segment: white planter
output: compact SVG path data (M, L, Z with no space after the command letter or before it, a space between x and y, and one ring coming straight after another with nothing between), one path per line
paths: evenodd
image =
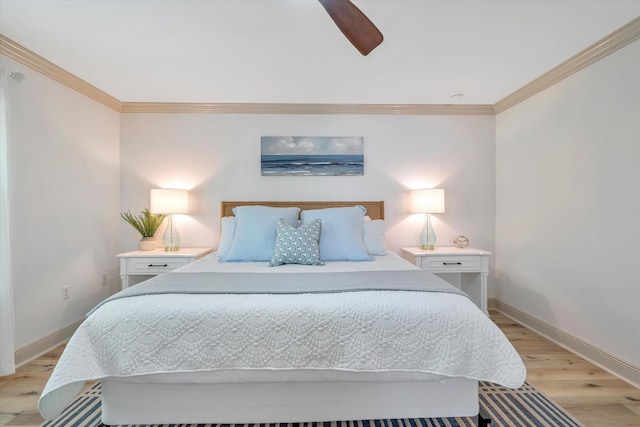
M157 247L157 239L154 237L143 237L140 242L140 249L144 251L148 251L155 250Z

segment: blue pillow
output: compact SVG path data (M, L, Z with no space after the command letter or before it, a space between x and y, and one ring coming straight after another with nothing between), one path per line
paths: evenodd
M227 254L220 258L222 262L231 262L270 261L273 256L276 237L276 224L278 219L282 218L293 227L297 226L299 208L295 207L285 208L275 208L263 206L240 206L233 209L236 219L236 229L232 244Z
M320 252L320 259L327 261L370 261L375 259L368 254L363 241L363 217L366 211L365 207L359 206L352 207L319 209L317 210L306 210L301 213L302 225L306 224L316 219L320 219L322 223L319 246Z
M274 254L269 265L270 267L288 264L317 265L324 265L324 262L320 260L320 256L318 243L320 238L321 220L317 219L298 228L293 227L282 219L278 219L276 227L277 234Z

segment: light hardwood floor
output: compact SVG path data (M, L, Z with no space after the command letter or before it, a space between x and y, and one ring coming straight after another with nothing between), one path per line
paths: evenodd
M552 343L497 312L491 311L491 317L510 340L523 358L528 370L527 380L571 413L575 418L588 427L640 426L640 389L635 388L577 356ZM39 426L42 422L37 409L38 398L62 350L62 346L18 369L16 374L0 378L0 426Z

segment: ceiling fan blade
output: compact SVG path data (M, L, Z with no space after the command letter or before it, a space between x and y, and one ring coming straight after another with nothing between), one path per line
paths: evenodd
M361 10L348 0L319 0L319 1L342 32L361 54L365 56L383 42L383 35Z

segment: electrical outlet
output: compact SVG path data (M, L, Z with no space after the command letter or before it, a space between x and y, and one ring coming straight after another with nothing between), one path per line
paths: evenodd
M102 276L102 280L101 285L103 286L107 286L108 284L108 276L107 274L103 274Z
M68 299L70 297L69 292L69 286L63 286L62 289L62 299Z

